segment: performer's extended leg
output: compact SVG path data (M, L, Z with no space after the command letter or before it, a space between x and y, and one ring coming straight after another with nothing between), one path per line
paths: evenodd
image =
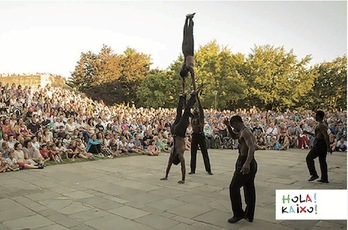
M310 176L311 176L310 181L319 178L319 177L315 168L315 166L314 159L318 157L318 152L321 150L316 147L314 147L314 149L313 147L307 155L306 160L306 161Z
M185 22L183 30L183 35L182 50L184 57L184 59L182 67L180 71L180 76L184 78L188 76L188 72L191 72L191 76L194 65L194 45L193 28L194 24L192 19L195 13L186 16Z

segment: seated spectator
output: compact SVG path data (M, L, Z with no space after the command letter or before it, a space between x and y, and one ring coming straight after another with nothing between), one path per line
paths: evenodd
M44 165L44 161L45 162L43 157L40 153L38 149L35 148L32 144L32 143L31 139L28 139L24 142L22 150L28 158L33 160L35 162L40 165Z
M277 125L275 123L271 123L271 124L266 131L266 140L268 148L271 149L273 148L275 144L278 139L279 132L278 129Z
M45 129L43 132L42 141L43 142L48 144L49 143L53 141L53 135L49 129Z
M5 121L4 119L2 126L1 124L1 129L3 134L14 135L15 135L15 133L12 129L12 127L10 123L10 119L6 118L5 117Z
M50 152L51 151L49 151L46 143L45 143L43 144L42 144L39 150L40 153L44 160L44 162L46 162L54 159L52 157Z
M63 162L62 158L60 153L61 153L54 143L55 142L49 142L48 144L48 148L47 148L51 157L54 161L54 162L59 163Z
M137 133L136 135L135 133L134 143L139 152L144 152L144 151L143 136L142 138L141 134Z
M31 139L31 140L33 147L35 147L38 151L40 148L40 142L39 144L38 140L36 136L32 136Z
M289 127L288 128L289 145L290 148L294 148L297 147L297 139L299 135L298 129L295 125L295 122L291 122Z
M9 164L6 162L5 157L4 159L1 151L0 153L0 173L2 173L8 171L9 167Z
M171 151L169 147L168 148L167 140L163 138L162 134L160 132L157 137L156 135L154 138L155 141L156 139L156 144L160 150L161 151L170 153L169 152Z
M41 128L40 124L38 124L36 115L33 115L33 116L30 121L30 122L27 126L27 128L30 133L30 135L36 135Z
M101 154L101 145L102 140L97 139L97 135L96 134L92 134L92 135L87 144L86 148L86 152L90 153L94 155L98 155Z
M129 153L141 153L137 147L134 142L134 139L132 138L131 137L128 141L127 145L127 149Z
M111 150L113 158L118 157L120 156L120 152L118 146L118 140L115 138L111 138L111 140L110 140L108 148Z
M126 137L122 136L121 135L121 139L118 144L119 145L119 149L122 155L129 155L128 146L127 148L128 144L128 141Z
M264 135L260 135L256 140L256 150L265 150L267 149L266 140Z
M58 151L61 156L66 156L67 149L63 144L61 140L57 140L55 143L57 151Z
M6 142L2 142L1 148L2 147L0 152L4 153L3 154L3 157L6 159L9 155L10 149L8 145L8 142L4 141Z
M259 122L256 122L255 126L253 127L252 132L256 138L257 140L264 132L264 131Z
M15 157L14 151L11 151L8 157L8 158L5 159L7 164L8 164L7 170L10 171L19 171L20 169L20 168ZM0 170L1 172L1 168Z
M68 134L70 139L70 136L66 131L64 126L59 126L59 128L57 132L57 137L60 138L66 138L66 137Z
M17 143L17 141L13 135L14 134L9 134L8 137L8 144L9 148L14 148L15 143Z
M343 152L345 152L347 149L347 141L346 141L344 136L341 136L340 140L337 142L336 147L336 151Z
M213 129L212 125L211 125L208 123L206 123L203 128L203 132L205 136L207 148L210 148L215 145L213 135Z
M276 143L279 147L278 151L279 150L286 150L289 146L289 140L287 134L288 133L284 133L280 134L278 139Z
M335 136L331 131L329 134L329 141L330 147L332 151L336 151L336 149L337 141Z
M14 147L14 152L15 158L18 164L21 169L43 169L44 167L45 166L36 163L32 160L27 160L27 156L25 156L25 154L22 149L22 145L20 143L16 143ZM10 153L11 155L11 152Z
M145 151L147 149L150 144L150 142L153 138L152 132L150 130L146 130L145 135L144 135L142 143L143 143Z
M148 155L151 156L158 156L160 153L160 149L156 146L156 142L153 138L153 140L151 140L147 150Z
M108 147L107 141L108 142L104 137L104 136L102 132L98 132L97 135L97 139L100 140L101 144L101 154L105 157L112 158L112 152Z
M67 149L67 158L70 159L74 160L76 157L84 159L93 160L94 160L93 154L85 151L85 149L81 149L81 148L78 144L77 140L71 140L71 141Z
M298 148L302 149L307 148L309 148L309 139L303 132L303 125L301 124L299 128L298 146Z

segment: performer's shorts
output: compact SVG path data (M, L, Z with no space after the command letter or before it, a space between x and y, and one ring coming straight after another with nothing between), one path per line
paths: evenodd
M175 154L173 161L174 166L175 165L178 165L180 162L180 158L179 160L178 154Z

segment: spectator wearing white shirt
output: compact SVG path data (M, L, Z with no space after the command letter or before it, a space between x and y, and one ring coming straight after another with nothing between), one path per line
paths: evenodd
M347 141L346 141L344 136L342 136L339 141L338 141L336 145L336 149L334 150L341 152L343 152L347 150Z

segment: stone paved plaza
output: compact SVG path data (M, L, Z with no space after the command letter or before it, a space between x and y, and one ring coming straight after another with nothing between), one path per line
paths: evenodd
M232 216L228 189L237 155L237 150L208 150L214 175L210 176L204 171L202 156L198 152L197 163L197 170L195 175L187 175L186 183L182 185L177 183L181 177L180 167L173 166L169 175L169 181L161 181L167 164L168 154L156 157L138 156L50 166L42 170L28 170L0 174L0 229L64 230L117 229L148 230L152 229L189 230L254 229L262 230L267 229L287 230L294 229L347 229L347 220L275 220L275 189L347 189L347 162L346 153L335 153L327 158L329 169L329 184L323 184L316 182L308 182L309 175L304 160L308 150L268 151L256 151L256 157L259 169L256 177L257 201L254 223L250 223L244 220L234 224L229 224L226 220ZM187 172L189 172L190 151L185 151ZM318 159L315 166L319 169Z

